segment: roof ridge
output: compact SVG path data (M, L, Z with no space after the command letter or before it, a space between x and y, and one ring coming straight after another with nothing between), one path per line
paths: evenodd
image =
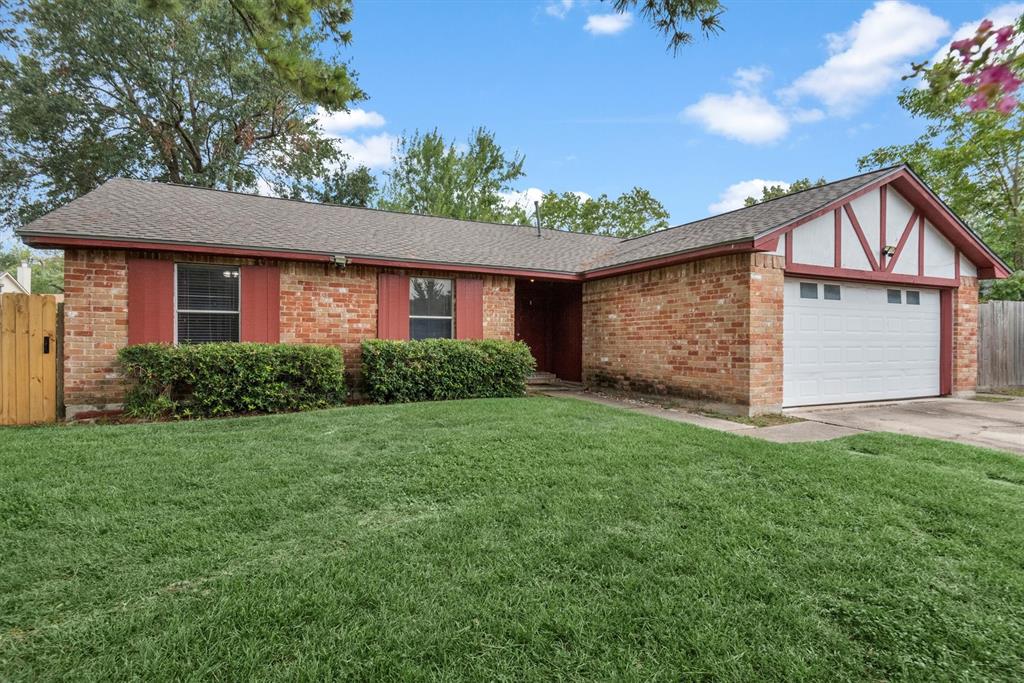
M320 206L332 208L341 208L404 216L423 217L462 223L470 223L515 228L523 228L533 231L539 229L534 225L528 225L449 217L434 214L399 211L378 208L284 197L271 196L228 189L155 180L148 180L118 176L107 179L103 184L116 180L153 185L160 185L180 188L190 190L202 190L253 198L291 202L313 206ZM608 235L600 235L592 233L583 233L540 226L541 230L556 233L595 237L620 242L624 239Z
M642 239L654 235L662 234L672 230L689 226L709 220L759 207L784 199L788 199L809 191L822 189L835 184L846 182L869 175L882 173L905 167L907 164L898 164L884 168L868 171L855 175L842 178L820 185L808 188L760 202L721 213L711 215L637 236L623 239L619 243L624 243Z

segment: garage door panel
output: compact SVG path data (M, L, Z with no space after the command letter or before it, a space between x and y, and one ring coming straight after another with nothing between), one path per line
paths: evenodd
M920 304L909 304L905 286L901 288L900 304L888 303L887 290L896 287L840 282L840 300L822 298L824 282L817 281L819 299L805 299L800 297L800 283L814 280L787 278L785 286L784 315L784 405L808 405L937 395L939 391L939 293L935 290L917 290Z

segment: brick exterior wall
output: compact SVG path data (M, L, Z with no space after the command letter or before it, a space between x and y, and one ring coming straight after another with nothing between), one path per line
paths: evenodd
M960 288L953 293L953 350L952 391L954 395L972 394L976 391L978 354L977 350L978 318L978 297L979 285L976 277L962 277Z
M751 413L777 409L781 404L782 350L782 258L765 254L737 254L583 283L583 357L584 381L589 384L609 385L641 392L671 394L689 398L746 406Z
M124 397L124 388L117 361L117 350L127 344L128 326L127 299L127 252L70 249L65 252L65 302L64 401L69 419L118 409ZM340 269L332 264L279 261L281 298L280 321L282 343L311 343L339 346L344 352L347 378L353 388L358 386L359 348L361 341L377 336L377 268L356 266ZM514 278L483 275L484 337L510 340L514 338ZM233 265L252 265L256 260L186 254L152 253L149 257L182 262L212 262ZM409 276L459 277L447 271L405 271Z
M125 251L65 250L64 275L64 400L70 416L83 411L103 411L109 408L108 404L120 404L123 398L123 386L117 366L117 350L127 344L127 269Z

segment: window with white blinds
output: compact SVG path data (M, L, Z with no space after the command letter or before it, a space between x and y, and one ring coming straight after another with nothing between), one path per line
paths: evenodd
M239 267L204 264L176 264L176 338L179 343L196 343L230 341L238 341L240 336L239 285Z

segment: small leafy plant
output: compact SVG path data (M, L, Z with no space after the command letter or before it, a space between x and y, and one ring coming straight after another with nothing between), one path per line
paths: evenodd
M528 347L524 343L496 340L467 341L444 339L431 339L416 341L369 340L362 343L362 360L363 376L368 398L374 402L383 403L521 396L525 393L526 379L536 366Z
M330 407L341 404L346 396L341 350L332 347L305 345L240 343L211 343L191 345L146 344L124 347L118 354L129 387L125 404L126 414L149 419L169 416L190 418L243 414L286 412Z

